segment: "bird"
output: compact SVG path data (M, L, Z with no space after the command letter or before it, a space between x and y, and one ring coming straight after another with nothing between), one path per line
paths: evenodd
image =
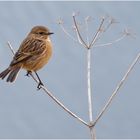
M43 26L34 26L28 34L27 36L22 42L19 48L15 54L8 68L4 70L4 71L0 73L0 78L3 79L7 76L8 76L6 81L9 82L14 82L16 79L18 74L21 69L25 69L27 72L27 76L33 72L35 73L39 81L37 88L40 89L43 84L38 75L37 72L39 70L47 64L52 55L52 45L50 37L50 35L54 34L55 33L51 32L50 31L47 27Z

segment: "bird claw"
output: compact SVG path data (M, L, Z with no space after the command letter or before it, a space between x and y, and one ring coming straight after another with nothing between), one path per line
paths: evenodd
M41 90L39 89L43 88L41 87L45 85L41 82L40 81L37 87L37 90Z
M31 73L31 71L27 71L26 75L24 76L28 76L28 78Z

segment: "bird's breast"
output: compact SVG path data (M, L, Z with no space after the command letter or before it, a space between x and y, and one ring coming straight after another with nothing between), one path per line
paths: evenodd
M27 70L32 71L37 71L43 67L43 66L47 64L52 55L52 46L51 41L47 39L45 43L46 43L45 47L46 46L43 52L44 53L39 54L41 55L35 56L32 58L32 61L25 63L23 67L24 68Z

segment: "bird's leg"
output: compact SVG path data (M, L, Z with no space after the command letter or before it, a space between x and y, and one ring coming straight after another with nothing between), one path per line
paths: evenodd
M38 74L37 73L36 71L35 73L39 81L38 86L37 87L39 91L41 88L41 84L43 87L43 84Z
M28 76L29 78L29 76L32 72L28 70L25 76Z

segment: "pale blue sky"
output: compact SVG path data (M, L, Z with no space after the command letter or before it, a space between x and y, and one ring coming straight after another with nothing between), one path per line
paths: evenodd
M25 37L32 27L36 25L43 25L49 27L55 34L51 37L53 44L53 56L48 65L39 71L40 76L51 92L73 111L87 121L88 119L87 89L86 82L86 49L75 43L64 34L56 22L60 17L64 19L64 24L67 29L71 31L72 23L72 12L77 11L81 13L78 17L80 23L83 23L85 16L92 16L94 20L90 24L90 29L89 36L91 37L99 23L99 18L104 15L109 15L115 18L120 23L113 26L102 38L101 42L105 43L118 37L123 29L126 27L131 28L137 35L136 39L126 38L120 42L109 47L103 47L92 49L92 86L94 117L97 115L126 71L133 60L140 51L140 15L140 2L92 2L72 2L0 2L0 67L0 71L4 70L9 65L12 55L10 51L6 46L6 42L10 41L15 50L19 47L20 43ZM0 138L82 138L90 138L89 130L84 126L70 116L59 107L42 91L37 91L35 82L31 78L25 77L25 71L21 71L17 80L13 85L0 80ZM140 105L139 98L140 100L140 75L140 64L138 63L133 71L108 110L96 126L97 138L140 138L140 113L139 109Z

